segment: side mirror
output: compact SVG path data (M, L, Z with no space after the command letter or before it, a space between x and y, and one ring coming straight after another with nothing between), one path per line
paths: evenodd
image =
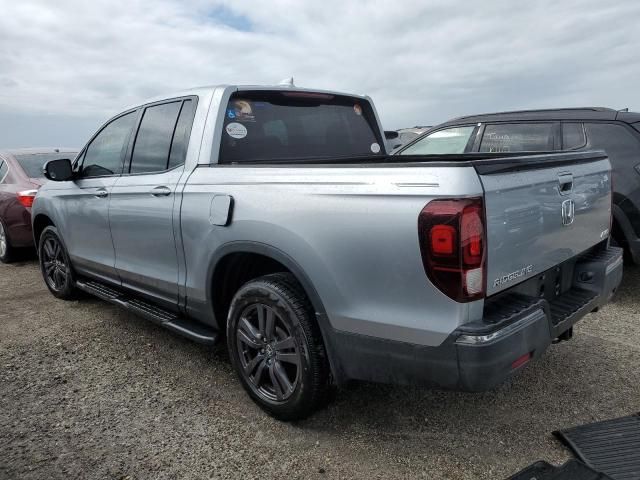
M48 179L54 181L67 181L73 179L73 173L71 161L70 159L58 159L54 160L51 160L46 163L43 169L44 176Z
M385 137L385 139L390 140L395 139L399 137L399 133L396 131L384 131Z

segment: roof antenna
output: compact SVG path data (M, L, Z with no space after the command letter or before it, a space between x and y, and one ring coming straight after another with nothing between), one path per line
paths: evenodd
M291 87L295 87L293 77L289 77L284 79L279 82L279 85L284 86Z
M629 108L627 108L629 107L618 110L618 112L629 112Z

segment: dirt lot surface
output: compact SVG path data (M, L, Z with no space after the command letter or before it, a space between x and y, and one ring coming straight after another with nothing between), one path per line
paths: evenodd
M34 260L0 267L0 478L46 479L57 478L357 478L502 479L541 458L558 464L571 456L550 434L555 429L630 414L640 410L640 269L628 267L622 288L614 302L600 312L586 317L579 325L574 340L551 347L546 356L523 371L515 380L489 393L471 394L356 383L339 392L334 403L308 420L294 424L280 423L266 416L247 397L237 381L223 349L215 351L199 346L106 303L92 299L70 302L56 300L46 290Z

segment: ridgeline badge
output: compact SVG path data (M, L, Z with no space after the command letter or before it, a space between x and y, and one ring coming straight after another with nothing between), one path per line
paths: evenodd
M496 278L493 285L495 287L497 287L513 281L518 278L525 276L533 271L533 265L528 265L521 269L503 276Z

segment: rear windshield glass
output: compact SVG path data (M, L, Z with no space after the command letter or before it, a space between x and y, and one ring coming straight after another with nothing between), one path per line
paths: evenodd
M372 109L368 102L350 97L316 93L294 92L240 92L232 96L226 109L219 163L284 162L341 159L348 157L368 157L385 155Z
M68 159L73 160L77 153L64 152L62 153L40 154L25 154L15 155L15 158L22 168L26 175L30 178L44 178L43 170L44 164L51 160L68 158Z

